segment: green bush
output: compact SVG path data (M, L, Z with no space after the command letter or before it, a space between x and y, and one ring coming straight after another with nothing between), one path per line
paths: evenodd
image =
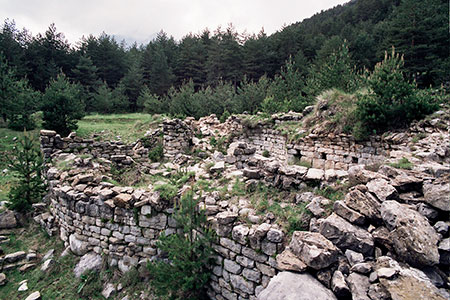
M432 101L432 97L423 91L418 91L414 84L405 79L402 69L404 62L403 58L396 54L394 48L391 55L386 54L384 60L376 65L374 70L370 75L367 81L370 89L369 94L360 95L358 100L356 112L357 118L361 122L356 129L357 133L362 136L374 133L380 133L392 128L400 127L408 125L413 120L420 119L438 108L438 104Z
M149 159L153 162L157 162L162 160L163 158L163 147L162 143L158 143L152 147L149 151L148 155Z
M162 234L157 246L166 256L168 261L161 260L149 263L148 266L150 273L153 277L152 284L157 295L170 299L190 299L194 300L203 299L207 299L205 291L205 285L209 281L211 273L209 266L213 260L213 254L212 243L215 238L214 232L207 222L206 216L203 210L198 211L197 206L197 202L194 200L192 191L189 191L181 198L180 203L173 216L177 223L180 230L177 234L167 235Z
M17 180L9 193L9 201L7 204L8 208L18 211L24 212L30 209L33 202L34 203L40 201L43 195L45 188L41 175L43 166L43 160L39 148L33 139L26 132L21 140L19 140L17 145L15 148L17 154L13 157L8 157L9 164L9 168L16 176Z

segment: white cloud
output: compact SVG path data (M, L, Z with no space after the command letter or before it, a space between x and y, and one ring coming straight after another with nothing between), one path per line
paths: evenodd
M179 39L190 32L197 33L206 28L213 32L220 24L224 29L231 22L239 32L258 33L263 26L266 33L270 34L280 29L284 24L288 25L309 17L318 12L349 1L337 0L318 0L312 1L278 0L158 0L63 0L0 0L0 19L15 19L18 28L25 27L35 34L44 32L51 23L55 23L58 30L64 33L66 37L71 43L75 43L84 35L98 35L104 31L109 34L117 35L141 42L147 40L162 29L169 34Z

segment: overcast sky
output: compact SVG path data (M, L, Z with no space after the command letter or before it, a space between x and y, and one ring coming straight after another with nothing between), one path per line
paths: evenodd
M309 17L318 12L349 1L347 0L198 0L40 0L0 0L0 17L2 24L5 19L15 20L16 26L20 29L24 27L34 35L45 31L51 23L55 23L58 31L63 32L68 40L72 43L77 42L83 36L92 34L96 36L103 32L111 35L115 35L120 39L125 38L129 41L146 42L155 37L156 33L163 30L178 40L190 32L199 33L205 28L214 31L219 25L225 28L231 22L240 34L245 30L249 33L257 33L263 28L268 35L279 30L282 26L297 22Z

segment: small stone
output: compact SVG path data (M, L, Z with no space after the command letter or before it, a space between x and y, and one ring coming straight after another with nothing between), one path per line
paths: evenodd
M368 263L357 263L351 267L351 271L354 272L356 272L362 274L366 274L372 271L372 265Z
M36 291L34 292L28 296L25 300L39 300L41 299L41 295L39 291Z
M47 252L42 259L42 261L46 261L51 258L53 258L55 250L56 249L51 249L48 251Z
M393 276L397 274L397 272L395 268L381 268L377 270L377 276L380 278L384 278L389 279L393 277Z
M107 283L104 287L104 288L101 293L104 298L108 299L114 294L116 290L114 286L115 285L111 283Z
M46 272L47 272L55 265L55 261L54 260L50 258L45 261L41 267L41 271Z
M7 280L6 275L4 273L0 273L0 286L2 286L6 284Z
M437 222L436 222L434 226L433 226L437 233L442 234L444 236L446 235L449 230L449 224L443 221L439 221Z
M28 290L27 281L28 280L26 280L22 281L20 284L19 282L19 286L18 290L19 292L26 291Z

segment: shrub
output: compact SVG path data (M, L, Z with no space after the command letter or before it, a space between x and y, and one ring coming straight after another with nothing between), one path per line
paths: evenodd
M270 157L270 152L268 150L264 150L262 153L262 157L263 156L267 158Z
M192 191L189 191L181 198L180 203L173 216L177 223L180 230L177 234L173 234L168 236L162 235L157 245L160 250L167 255L168 262L163 260L147 264L153 278L152 285L157 295L167 297L170 299L206 299L205 290L205 285L209 280L211 272L208 267L212 262L212 253L213 255L212 243L215 237L213 231L207 223L206 216L203 210L197 211L197 202L194 200Z
M414 84L407 81L404 77L402 69L404 62L403 58L396 54L394 48L391 55L386 54L384 60L376 65L374 70L367 80L370 90L369 94L361 95L360 94L357 105L356 115L360 123L355 129L356 135L367 135L371 133L380 133L395 127L401 127L407 125L413 120L419 119L432 112L437 109L438 104L429 100L433 99L428 94L417 90Z
M157 162L162 160L163 158L163 147L162 143L158 143L152 147L149 151L148 155L149 159L153 162Z
M11 209L22 212L29 210L32 204L39 201L45 190L45 187L41 176L43 165L43 160L39 148L33 139L25 132L23 138L18 141L18 145L15 147L16 155L14 158L8 156L9 165L9 169L16 174L17 181L10 191L7 206Z

